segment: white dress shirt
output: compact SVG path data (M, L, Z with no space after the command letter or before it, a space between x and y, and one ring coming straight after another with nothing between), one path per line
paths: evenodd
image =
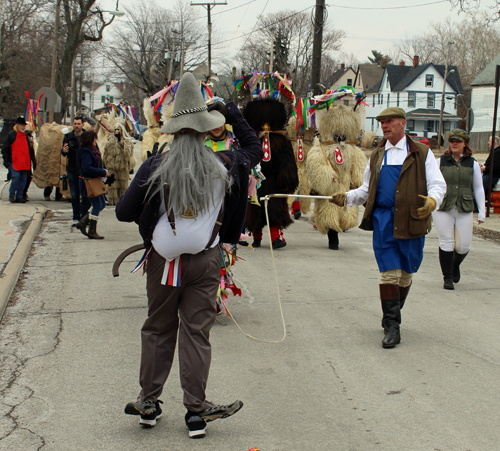
M436 208L439 208L446 192L446 184L432 151L429 148L425 163L426 180L428 195L436 200ZM364 204L368 198L369 188L369 182L371 173L370 166L370 159L369 159L363 175L363 182L362 186L354 190L347 191L347 206L356 206ZM408 155L407 140L406 135L395 145L391 144L389 140L386 141L385 150L387 157L387 165L402 165ZM385 161L381 163L384 165Z

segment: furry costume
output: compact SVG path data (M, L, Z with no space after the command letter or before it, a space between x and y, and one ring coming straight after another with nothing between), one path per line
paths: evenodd
M356 145L347 142L357 140L362 128L362 112L356 112L342 104L323 113L319 119L319 130L323 144L316 140L314 146L309 152L307 162L307 171L311 188L321 195L332 195L339 192L345 192L362 185L364 172L367 162L365 155ZM322 234L326 234L330 231L342 232L358 225L358 207L349 207L345 209L337 206L327 200L317 199L315 203L314 213L317 229ZM339 135L343 135L346 142L342 144L334 141L339 140Z
M105 113L106 114L98 115L96 117L96 122L97 122L95 130L97 134L98 140L98 145L100 149L104 149L109 136L113 135L113 127L115 122L114 120L114 112L111 116Z
M310 187L306 167L306 163L308 154L313 145L315 130L313 129L306 129L302 132L296 130L296 118L292 117L287 126L287 130L288 136L292 142L298 173L299 181L298 189L300 194L307 195L310 193ZM311 198L300 198L300 201L294 201L300 203L300 213L308 213L311 205ZM303 161L299 161L297 157L298 147L297 135L302 135Z
M247 104L244 111L244 116L248 123L260 137L263 143L265 136L264 125L269 124L269 137L271 158L268 162L262 161L261 166L262 172L266 178L261 184L257 194L259 198L268 194L282 193L291 194L295 192L299 183L296 163L291 142L284 134L285 126L287 120L285 106L279 100L267 99L256 100ZM290 216L287 199L283 198L279 199L275 198L268 201L269 227L276 228L283 229L289 226L293 221ZM253 234L255 239L258 240L263 228L267 223L263 204L259 206L250 204L247 211L247 228ZM273 242L277 239L275 234Z
M152 152L155 144L160 138L160 125L156 120L153 107L150 101L146 98L143 103L144 113L148 127L143 136L142 144L141 149L141 156L143 163L148 158L147 151Z
M121 137L119 141L114 134L109 136L104 147L103 156L103 166L109 171L110 175L114 173L115 181L109 188L107 198L110 205L116 205L118 200L125 192L129 185L129 176L130 172L135 166L136 161L133 155L133 145L132 140L121 123L117 123L114 127L120 127L121 133Z

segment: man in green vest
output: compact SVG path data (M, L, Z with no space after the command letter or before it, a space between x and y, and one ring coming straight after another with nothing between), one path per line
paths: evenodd
M360 228L373 231L373 247L381 275L380 292L383 315L382 324L384 331L383 348L391 348L400 343L401 310L409 293L413 273L417 272L422 260L425 236L431 229L431 213L442 201L447 187L432 152L428 147L412 140L405 132L406 119L404 109L392 107L385 110L375 118L380 122L384 138L371 155L364 173L363 184L360 188L332 196L332 202L340 206L353 206L366 204Z

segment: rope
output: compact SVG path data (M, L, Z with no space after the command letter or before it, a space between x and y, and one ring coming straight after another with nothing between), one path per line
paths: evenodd
M249 338L260 342L269 343L279 343L284 341L286 337L286 325L283 312L280 294L278 278L274 255L272 245L271 234L269 225L268 208L268 203L271 198L282 198L293 197L321 199L331 199L332 196L309 195L289 194L272 194L260 198L260 200L265 202L264 206L265 210L267 225L269 242L276 284L277 295L283 329L283 337L279 340L266 340L255 337L245 332L239 325L230 311L228 307L226 307L233 321L237 327L243 334Z

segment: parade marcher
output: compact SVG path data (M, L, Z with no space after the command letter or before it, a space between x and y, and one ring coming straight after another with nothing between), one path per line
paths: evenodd
M129 222L137 221L146 248L145 263L147 278L148 316L141 330L142 347L140 375L141 390L136 402L127 403L125 414L140 415L140 424L154 426L162 411L159 399L171 368L177 340L181 383L184 392L185 420L191 438L204 437L206 422L232 415L244 405L240 400L226 406L213 404L207 400L205 394L211 359L210 331L216 316L216 296L220 281L220 251L218 243L237 243L246 212L249 172L262 158L263 154L260 142L232 101L226 105L228 115L241 148L237 151L214 152L205 146L205 133L222 126L226 119L217 111L208 112L198 84L192 73L186 73L181 79L175 97L173 114L162 129L162 133L176 134L168 151L148 159L139 169L129 188L116 205L117 220Z
M84 125L82 116L75 116L73 123L73 130L64 136L63 145L61 150L61 154L66 157L66 169L67 179L71 195L71 201L73 213L73 221L78 222L82 217L82 213L80 193L80 184L79 180L80 174L80 169L78 159L77 152L80 147L80 138L83 132L83 125Z
M143 137L141 144L141 156L143 163L148 157L148 151L150 154L153 150L155 143L157 143L160 137L160 124L156 119L154 109L150 101L146 98L143 103L143 109L147 124L148 127L146 131L144 132Z
M26 127L27 123L23 117L19 117L16 121L13 130L9 132L2 147L3 164L9 171L11 175L11 182L9 190L9 200L13 203L25 203L24 190L33 164L33 170L36 169L36 160L32 143L26 132Z
M23 191L23 197L27 203L28 199L29 201L28 191L32 181L33 175L33 173L31 169L30 169L29 173L28 173L26 182L25 187ZM35 157L36 155L36 145L32 130L26 130L26 133L29 140L34 149Z
M447 185L446 195L439 209L432 213L433 220L439 239L439 259L444 280L444 289L453 290L454 284L460 281L460 265L470 251L473 231L473 212L474 206L473 201L475 197L479 210L478 223L484 222L485 216L485 195L482 182L480 166L472 156L472 150L468 147L469 135L463 130L457 129L450 132L448 137L449 147L437 161Z
M308 156L307 165L308 178L312 189L320 195L326 196L360 187L363 182L363 172L366 166L366 157L357 145L359 136L361 132L363 119L359 110L355 111L350 107L341 105L330 108L319 117L318 124L321 139L316 141ZM359 211L358 206L340 207L329 202L325 199L315 199L314 216L316 227L321 234L328 236L328 249L339 250L339 234L358 225L359 221Z
M431 150L426 146L412 140L405 132L406 119L404 109L392 107L384 110L376 118L380 123L384 137L377 149L372 152L364 173L362 187L345 193L339 193L333 196L331 201L340 206L366 205L360 228L366 230L373 230L373 247L381 275L380 293L383 315L384 338L382 344L384 348L391 348L400 343L401 310L409 293L413 274L417 272L422 260L425 236L431 230L431 212L440 205L446 191L446 184Z
M116 205L119 199L125 192L129 185L130 175L131 169L134 169L136 161L133 154L133 144L132 139L128 135L123 124L118 122L114 126L112 135L109 135L103 150L103 164L110 173L114 175L115 181L108 191L107 198L110 205Z
M492 188L492 191L500 179L500 147L498 137L495 137L493 161ZM486 198L488 198L490 175L491 159L491 155L488 155L488 157L484 164L480 166L480 167L483 172L483 185ZM488 143L488 152L491 148L492 137L490 137Z
M298 194L309 195L310 191L310 187L306 168L306 164L309 151L312 147L316 130L313 128L307 128L303 130L296 128L297 120L295 117L291 117L287 126L287 131L288 137L292 142L298 173L299 183L298 190ZM299 219L302 214L306 214L310 211L311 202L311 198L301 198L298 200L294 200L292 204L292 214L295 219Z
M103 167L102 156L97 143L97 134L93 131L86 131L81 135L80 142L80 147L77 152L80 169L80 179L105 178L109 177L109 172ZM106 204L105 194L88 198L92 206L88 214L86 213L80 222L76 224L76 228L90 239L105 239L97 233L97 222L99 217L99 213L105 208ZM80 192L83 197L87 197L87 190L84 183L80 183ZM88 223L84 219L88 216ZM88 232L86 229L88 224Z
M258 190L258 197L279 193L286 194L292 194L296 192L299 182L297 168L291 142L286 136L285 128L287 121L285 105L279 101L271 98L251 101L245 106L244 115L249 124L260 137L264 151L264 158L261 164L261 169L265 179ZM283 236L283 230L293 223L289 210L287 198L270 198L268 205L269 225L267 222L264 205L249 204L247 214L247 228L254 237L253 247L260 247L263 234L263 228L266 224L270 227L271 238L273 249L277 249L286 246L286 242Z

